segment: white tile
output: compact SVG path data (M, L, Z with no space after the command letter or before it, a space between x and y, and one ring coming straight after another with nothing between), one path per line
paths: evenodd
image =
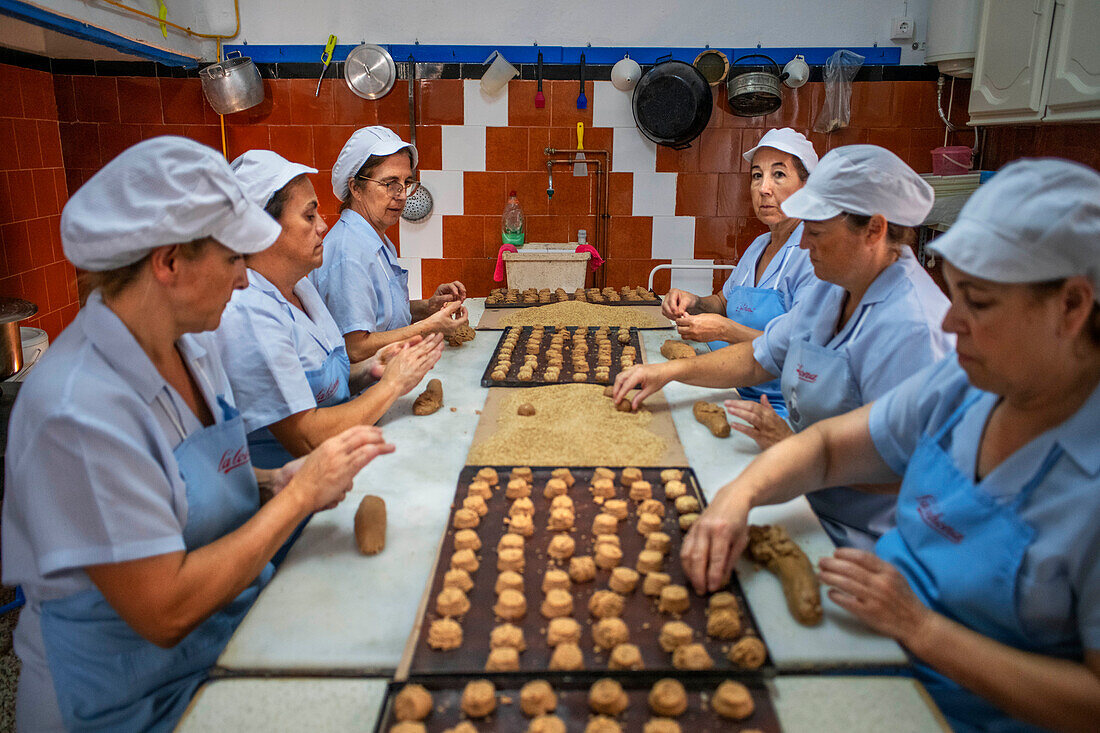
M448 170L446 171L421 171L420 176L422 183L433 197L433 215L463 215L463 175L461 170Z
M636 127L632 106L632 91L619 91L610 81L595 81L592 106L593 112L593 127Z
M656 259L691 259L694 253L695 217L654 216L652 231L652 251L651 258Z
M422 271L420 258L412 257L398 257L398 264L409 271L408 287L410 300L417 300L423 298L422 289Z
M444 170L459 171L485 171L486 134L484 126L463 125L461 126L442 126L442 161Z
M632 216L671 216L675 215L676 185L677 173L633 173L633 187Z
M464 116L463 120L465 125L496 126L508 126L508 86L506 85L498 94L490 96L482 92L479 80L465 80L463 85L464 101Z
M612 171L634 172L639 173L654 172L656 168L656 144L646 139L633 125L629 127L617 127L613 129L613 152Z
M676 288L700 295L710 295L713 291L713 270L707 269L672 269L671 274L671 287ZM672 264L694 264L713 265L713 260L673 259Z
M436 211L426 219L419 222L410 222L400 219L400 252L402 257L419 258L443 258L442 229L442 217Z

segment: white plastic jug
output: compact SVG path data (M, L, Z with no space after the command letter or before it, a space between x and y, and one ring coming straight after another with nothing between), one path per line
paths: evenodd
M507 84L513 78L519 73L517 69L505 59L499 51L494 51L484 63L493 62L480 80L481 89L484 93L491 96L500 92Z

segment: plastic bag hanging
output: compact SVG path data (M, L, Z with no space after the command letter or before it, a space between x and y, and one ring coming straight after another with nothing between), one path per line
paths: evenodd
M826 62L824 76L826 94L824 103L814 124L814 130L823 133L829 133L848 126L850 119L850 107L851 83L863 64L865 57L848 50L842 49L835 52Z

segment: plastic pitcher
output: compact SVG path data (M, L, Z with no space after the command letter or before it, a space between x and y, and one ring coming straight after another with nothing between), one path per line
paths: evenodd
M518 70L506 60L504 56L498 51L494 51L484 63L492 62L480 81L480 85L483 92L488 95L494 95L500 92L512 78L519 74Z

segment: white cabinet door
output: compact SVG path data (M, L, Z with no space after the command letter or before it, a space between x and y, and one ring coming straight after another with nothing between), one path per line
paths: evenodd
M972 124L1039 122L1042 118L1046 102L1043 82L1054 14L1055 0L984 0L980 19L978 48L969 107Z
M1100 118L1100 3L1095 0L1058 0L1045 86L1047 90L1047 112L1044 119L1050 121L1079 120Z

